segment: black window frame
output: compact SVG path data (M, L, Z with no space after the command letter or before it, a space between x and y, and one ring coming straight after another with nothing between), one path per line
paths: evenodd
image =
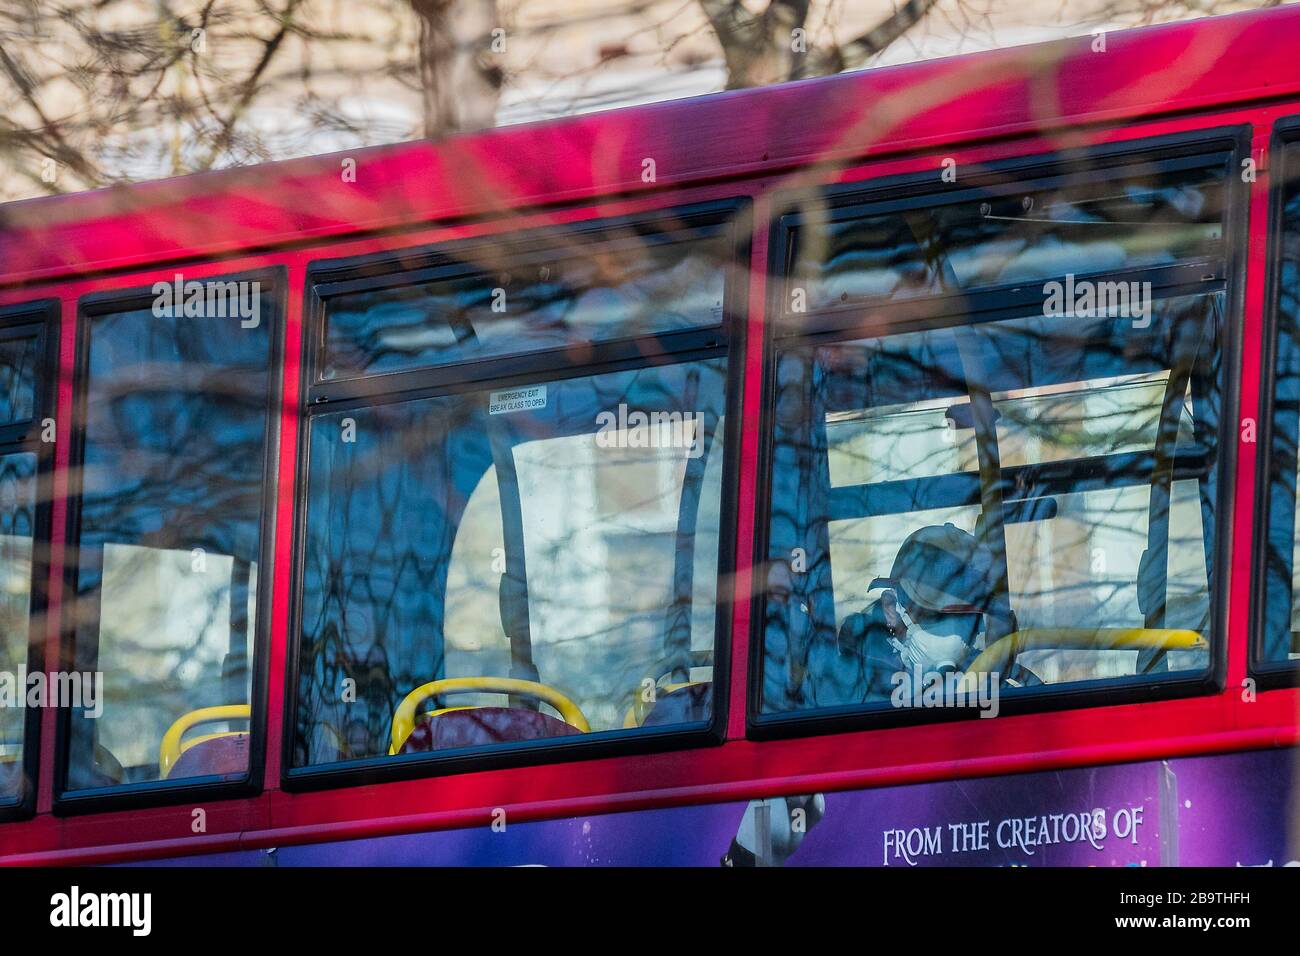
M33 414L30 420L0 427L0 453L34 453L37 463L35 524L33 538L27 662L27 673L44 671L47 646L50 562L48 557L52 531L53 487L56 442L46 442L41 437L48 420L57 421L57 403L59 368L59 335L61 304L58 299L41 299L0 308L0 334L21 336L28 329L38 338L37 351L41 364L35 384ZM0 802L0 823L29 818L34 815L40 763L40 731L43 709L24 707L24 717L20 788L16 799Z
M597 759L717 745L724 741L728 709L736 553L742 400L751 238L746 229L750 198L738 196L556 226L501 232L369 255L312 261L308 267L305 288L291 589L283 715L281 786L286 792L302 792L404 780L435 778L469 772ZM301 767L293 766L298 711L311 425L316 414L493 388L505 388L711 358L725 359L722 478L711 714L704 728L696 724L630 731L620 728L593 733L415 755L380 756ZM326 307L330 295L483 273L465 266L480 249L492 248L512 267L572 259L572 244L623 243L630 228L642 236L727 237L722 314L709 325L521 353L514 353L360 376L324 379L320 374L327 346ZM648 340L660 348L654 355L641 354Z
M276 506L285 354L284 345L287 308L287 270L282 265L244 271L190 277L202 282L259 282L264 290L261 320L270 324L270 343L267 374L266 435L263 449L259 557L263 572L258 575L251 670L248 772L241 781L208 776L143 782L102 788L68 790L72 710L60 707L57 723L53 813L59 817L117 810L179 805L256 796L262 791L267 740L267 692L270 661L276 530ZM149 308L156 299L152 284L86 294L77 303L76 356L73 380L73 417L67 493L66 554L76 554L81 531L82 467L84 456L92 320L102 315ZM63 597L59 637L61 661L76 661L76 627L71 610L76 604L79 562L67 560L64 565L61 586ZM157 280L170 283L176 270L171 270Z
M1227 597L1232 541L1240 386L1250 190L1239 174L1241 161L1250 156L1252 127L1246 124L1215 127L1057 151L1031 153L983 164L954 183L942 182L938 155L933 170L830 184L777 196L769 229L769 284L764 330L762 394L753 565L758 576L769 562L777 357L781 345L827 344L978 324L1022 316L1027 305L1041 305L1043 283L1061 276L1045 276L1002 286L977 287L951 296L924 296L895 300L873 298L800 314L796 330L788 330L788 283L794 258L793 233L806 217L798 210L811 200L827 211L852 206L863 216L885 209L921 208L958 202L990 191L1025 192L1085 165L1092 170L1154 172L1202 156L1207 167L1224 163L1224 219L1221 287L1226 299L1220 348L1222 395L1218 437L1213 557L1216 567L1209 594L1209 668L1188 676L1076 687L1061 684L999 697L1000 717L1209 695L1222 692L1226 678L1228 633ZM762 712L766 586L760 581L751 594L746 738L760 740L978 719L977 708L838 706L770 714ZM1103 274L1108 279L1150 278L1163 298L1199 292L1205 258ZM1082 272L1079 279L1102 274ZM945 299L953 304L936 308Z
M1273 438L1275 430L1278 346L1282 318L1281 299L1285 223L1286 165L1287 154L1300 152L1300 114L1279 118L1271 130L1268 159L1268 219L1265 255L1265 288L1261 346L1260 391L1256 432L1257 454L1256 499L1259 504L1254 513L1250 628L1247 674L1260 690L1300 686L1300 661L1269 661L1264 655L1264 642L1268 625L1268 551L1270 518L1273 509L1272 490L1273 468L1280 463L1274 453ZM1292 502L1293 536L1300 527L1300 517L1295 510L1300 498L1297 493L1297 500ZM1300 161L1296 161L1293 176L1300 183Z

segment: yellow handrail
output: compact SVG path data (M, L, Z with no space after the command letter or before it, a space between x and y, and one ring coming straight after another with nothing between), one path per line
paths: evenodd
M1183 629L1157 628L1032 628L1018 631L1005 636L983 650L965 670L965 679L986 673L1004 674L1013 659L1024 651L1057 649L1114 650L1161 648L1168 649L1190 649L1205 645L1205 640L1199 632Z
M564 721L584 733L590 732L590 725L579 707L560 692L537 682L505 677L462 677L436 680L417 687L405 697L394 714L389 755L396 755L414 729L417 707L428 698L446 694L480 692L515 694L529 697L551 705L559 712ZM439 713L460 708L443 708Z
M247 719L251 718L251 707L247 704L230 704L197 709L183 715L174 722L164 734L160 748L160 779L165 778L183 753L200 742L226 736L235 736L238 732L228 731L204 735L182 744L182 738L187 731L198 724L224 720Z

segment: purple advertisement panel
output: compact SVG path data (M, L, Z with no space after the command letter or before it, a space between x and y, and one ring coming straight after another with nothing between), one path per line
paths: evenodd
M1125 866L1300 866L1300 821L1294 784L1299 750L1274 750L1019 775L634 812L515 824L502 810L490 826L225 854L168 861L179 865L628 866Z

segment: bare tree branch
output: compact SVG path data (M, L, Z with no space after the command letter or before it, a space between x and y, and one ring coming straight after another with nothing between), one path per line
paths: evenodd
M491 30L498 28L496 0L411 0L411 5L419 19L418 56L423 102L423 122L425 136L435 136L456 131L483 128L493 124L505 74L490 48L494 40ZM458 37L475 38L476 42L466 45L456 43Z

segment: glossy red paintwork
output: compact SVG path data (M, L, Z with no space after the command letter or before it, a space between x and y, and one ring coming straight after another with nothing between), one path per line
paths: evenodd
M1251 704L1240 699L1247 653L1256 446L1240 443L1231 534L1227 691L1191 699L756 743L745 739L750 570L753 543L767 234L760 225L753 237L745 374L728 741L713 748L470 773L311 793L286 793L279 787L295 479L302 294L308 262L714 198L751 195L758 223L766 222L772 192L808 183L938 169L944 157L971 164L1062 147L1241 124L1253 125L1257 157L1278 117L1300 114L1300 8L1283 9L1109 35L1101 53L1089 38L626 110L430 143L411 143L0 207L0 305L56 296L61 299L59 420L48 668L57 665L57 587L62 571L76 303L86 293L151 284L184 262L188 279L280 264L288 271L288 310L276 512L265 789L258 797L207 802L207 834L192 834L190 805L62 818L53 816L54 712L43 713L36 817L0 826L0 859L16 863L122 860L489 823L493 807L521 820L775 794L870 786L1294 744L1300 691L1266 690ZM1259 403L1268 174L1262 170L1252 191L1241 375L1241 415L1254 416ZM356 160L356 183L339 176L345 159ZM655 159L656 182L642 181L644 159Z

